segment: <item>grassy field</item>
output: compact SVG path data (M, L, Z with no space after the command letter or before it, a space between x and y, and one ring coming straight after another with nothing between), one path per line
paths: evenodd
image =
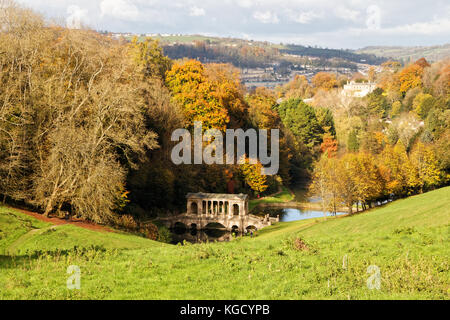
M249 201L249 209L250 211L258 205L260 204L267 203L276 203L293 201L295 197L296 196L292 194L289 189L283 186L282 185L282 190L276 194L272 196L265 197L260 199L254 199Z
M259 231L255 238L245 237L228 242L173 246L126 234L85 230L72 225L50 226L9 208L0 208L0 299L238 299L450 299L449 249L450 187L442 189L391 203L383 207L348 217L306 220L277 224ZM68 265L78 265L81 270L81 290L69 290L66 286ZM373 275L367 271L372 264L379 268L381 279L381 289L369 289L367 285Z

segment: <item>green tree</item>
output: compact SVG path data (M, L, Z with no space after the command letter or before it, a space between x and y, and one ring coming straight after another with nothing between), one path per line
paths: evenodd
M322 128L324 132L326 131L330 133L332 136L336 137L336 132L334 120L333 115L330 109L326 108L322 108L320 107L315 109L317 120L319 124Z
M426 119L427 116L430 111L433 107L435 103L435 99L432 95L423 93L420 93L414 98L413 103L413 109L416 114L422 119Z
M159 45L159 41L147 38L143 41L139 41L138 37L134 36L130 44L131 49L130 54L135 63L141 68L143 73L145 77L158 77L164 80L166 72L170 69L172 65L172 61L166 56L164 54L162 49Z
M352 152L355 152L359 150L358 131L354 129L352 130L351 130L348 136L347 145L347 149Z
M284 125L304 144L310 148L320 144L321 142L324 131L317 119L314 109L300 99L288 99L280 104L276 109L277 110Z
M383 90L380 88L376 88L374 91L367 95L367 114L370 115L375 115L381 117L386 117L389 106L389 105L386 98L383 94Z

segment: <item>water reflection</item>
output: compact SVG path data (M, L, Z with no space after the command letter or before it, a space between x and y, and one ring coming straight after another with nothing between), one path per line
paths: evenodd
M258 210L258 214L265 215L263 214L268 214L272 217L280 216L280 221L283 222L295 221L314 218L319 218L324 216L323 212L321 211L307 209L293 208L262 208ZM336 215L340 215L345 214L344 212L337 212ZM329 213L327 213L327 216L333 216Z
M231 238L231 232L221 229L213 229L201 230L193 229L177 228L172 229L172 239L171 243L173 244L182 243L185 239L187 242L194 243L210 242L219 241L229 241Z

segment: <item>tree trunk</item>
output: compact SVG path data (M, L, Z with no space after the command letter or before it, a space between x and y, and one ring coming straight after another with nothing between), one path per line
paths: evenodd
M49 199L46 206L44 213L44 217L48 217L53 207L53 203L56 193L56 189L55 189Z

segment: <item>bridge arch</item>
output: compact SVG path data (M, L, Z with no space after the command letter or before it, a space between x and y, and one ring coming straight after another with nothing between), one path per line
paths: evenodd
M240 229L238 225L233 225L231 228L231 232L239 232Z
M257 231L257 227L253 225L248 225L246 228L247 231L253 230L251 231Z
M225 228L227 227L222 224L218 222L208 222L210 223L206 224L204 228L207 229L227 229Z

